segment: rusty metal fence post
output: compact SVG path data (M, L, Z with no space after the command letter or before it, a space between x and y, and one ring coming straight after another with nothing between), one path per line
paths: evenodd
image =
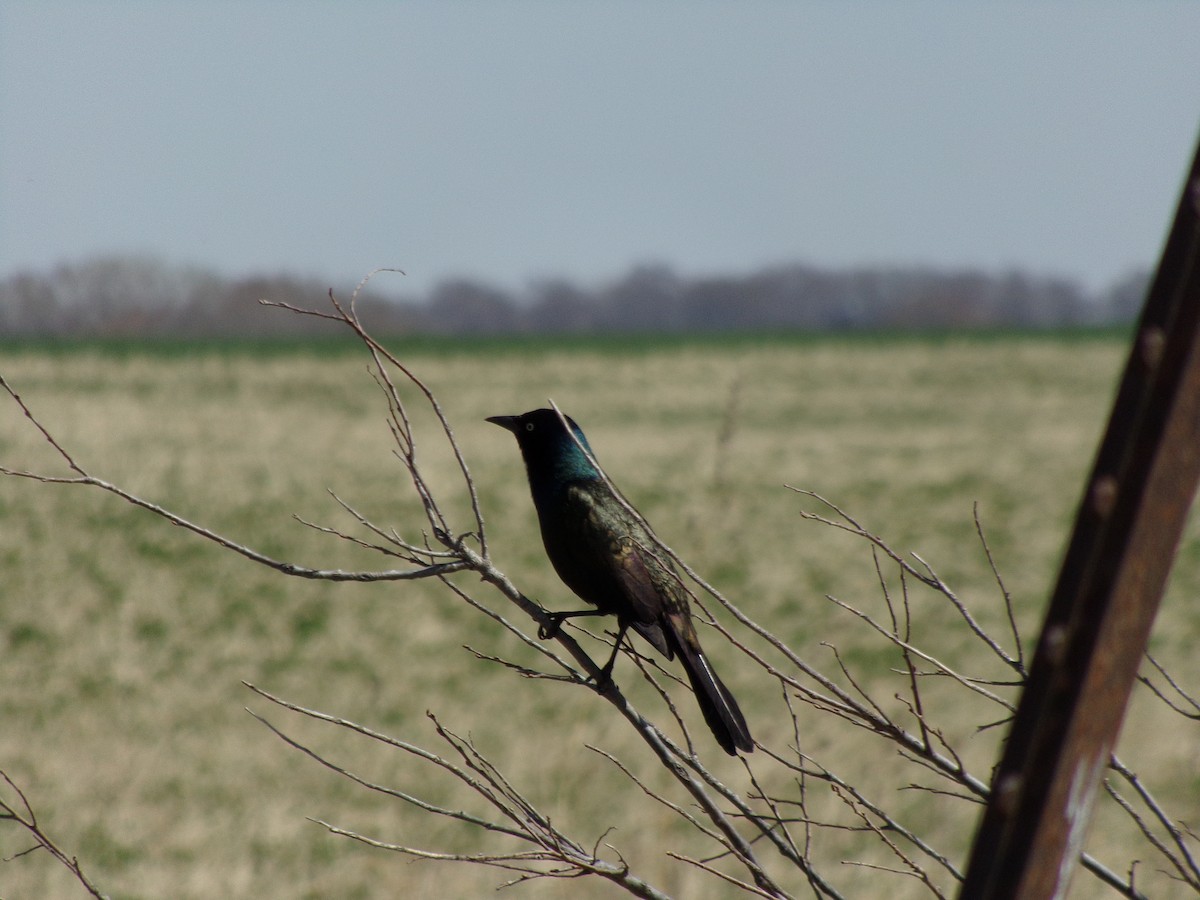
M1092 802L1111 755L1200 474L1200 150L1198 146L1160 263L1146 300L1108 425L1083 497L1023 692L975 840L960 896L966 900L1037 900L1065 895L1090 821Z

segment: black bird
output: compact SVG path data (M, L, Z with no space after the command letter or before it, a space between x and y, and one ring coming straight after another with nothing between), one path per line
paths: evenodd
M709 728L727 754L753 751L753 740L735 699L716 674L702 650L692 619L689 603L673 566L656 546L645 527L621 503L587 456L592 453L579 426L566 417L577 443L554 410L538 409L516 416L497 416L486 419L514 433L524 460L546 552L561 579L575 594L598 609L551 614L555 631L567 617L616 614L619 628L613 654L604 668L603 679L609 678L624 635L631 626L668 659L680 657Z

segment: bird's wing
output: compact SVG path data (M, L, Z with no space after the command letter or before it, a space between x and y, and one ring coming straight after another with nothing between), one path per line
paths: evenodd
M669 602L661 590L662 579L654 577L659 565L652 558L647 560L641 547L649 538L638 539L645 532L616 502L610 494L600 493L600 485L584 483L572 486L568 492L569 502L578 508L580 515L567 517L580 522L583 532L579 541L571 542L579 570L591 570L594 574L586 593L573 587L583 597L632 626L661 653L670 660L675 652L662 631L662 616Z
M625 554L622 569L641 590L647 584L656 598L658 611L655 629L657 637L665 643L666 649L652 640L669 660L677 651L709 728L727 753L733 754L738 750L752 752L754 744L743 715L734 697L717 675L703 651L692 620L690 608L682 586L670 564L661 560L652 548L630 538Z
M613 555L613 563L616 576L635 613L630 622L636 630L669 660L674 657L674 648L663 632L664 599L659 587L659 580L654 578L650 567L643 556L638 544L631 536L625 535L615 543L616 551Z

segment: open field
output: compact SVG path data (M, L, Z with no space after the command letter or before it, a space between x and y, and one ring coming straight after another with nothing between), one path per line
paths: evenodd
M309 817L414 847L485 852L490 841L354 785L287 746L244 711L248 706L353 771L458 806L471 801L408 757L288 714L253 695L241 682L430 748L439 745L427 712L480 747L532 799L586 843L609 842L646 879L677 897L727 896L717 881L665 854L666 845L699 858L712 849L665 808L650 803L587 744L601 747L650 780L657 776L648 750L607 705L581 688L522 677L463 648L539 666L542 660L436 582L337 584L293 579L265 569L95 489L0 478L0 767L25 789L43 824L113 898L489 896L505 875L492 869L410 859L330 834ZM402 357L437 393L476 479L494 560L525 593L556 609L576 608L544 558L515 442L482 418L556 402L580 422L603 465L666 541L745 611L822 668L836 670L827 642L888 700L897 654L824 595L877 611L881 587L868 548L858 539L798 515L821 507L786 484L829 498L898 550L926 559L987 625L1003 633L1004 607L974 529L975 504L1028 643L1032 640L1126 350L1120 336L1012 336L640 342L413 345ZM392 568L392 562L305 527L292 518L351 528L328 488L378 522L416 539L425 520L391 448L384 403L361 353L295 346L284 352L0 349L0 372L88 471L272 556L323 568ZM1184 821L1200 820L1200 746L1195 729L1139 687L1119 752ZM895 747L800 705L805 752L824 753L891 803L906 784ZM1200 535L1193 520L1154 637L1153 652L1195 690L1200 620ZM760 740L784 748L791 737L778 689L708 628L701 634ZM844 858L882 862L865 836L826 833L816 855L851 896L922 896L906 878L839 864ZM1088 847L1120 875L1139 857L1138 885L1152 897L1181 896L1126 825L1102 813ZM44 853L0 863L2 900L84 897L84 891ZM908 824L961 860L977 813L968 804L911 793ZM6 395L0 401L0 465L66 475L66 469ZM425 468L458 530L474 527L454 466L428 414L416 414ZM913 591L914 616L947 662L970 671L976 652L944 601ZM932 687L948 731L985 781L1002 729L974 733L977 720ZM512 887L513 897L623 897L611 886L587 879ZM670 714L624 658L615 676L642 711L669 726ZM712 758L714 770L741 791L748 775L736 761ZM20 852L29 842L13 828L0 827L0 858ZM455 581L516 620L520 615L462 574ZM1093 876L1079 872L1072 897L1107 896ZM699 718L678 684L671 689L689 725ZM698 723L694 728L702 754L721 756Z

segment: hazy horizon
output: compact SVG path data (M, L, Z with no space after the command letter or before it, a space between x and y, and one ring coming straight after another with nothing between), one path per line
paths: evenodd
M402 267L409 275L388 291L422 294L444 277L474 278L509 289L549 276L595 285L641 262L660 262L685 275L744 273L770 264L931 266L1060 275L1098 290L1157 259L1200 124L1200 83L1190 78L1200 3L949 4L697 3L554 5L525 0L485 5L462 2L249 4L8 3L0 14L0 276L108 255L151 256L228 275L286 272L352 283L376 266Z

